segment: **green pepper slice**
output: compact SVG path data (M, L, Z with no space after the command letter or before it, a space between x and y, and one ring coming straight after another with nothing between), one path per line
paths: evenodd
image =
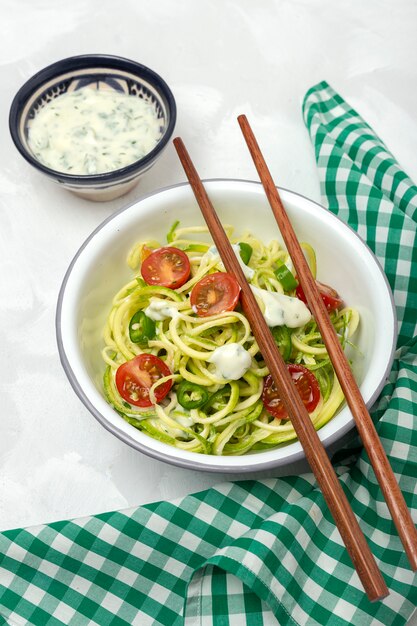
M283 262L279 261L277 263L278 267L275 269L274 273L277 279L281 284L285 292L286 291L292 291L298 286L298 282L293 275L286 265Z
M221 400L224 396L229 395L230 395L231 391L231 388L229 383L226 384L226 385L222 387L210 396L206 402L203 407L204 411L207 412L217 401Z
M180 405L187 410L199 408L205 404L209 398L209 394L206 388L204 387L186 380L183 380L179 385L177 389L177 398Z
M240 256L244 264L247 265L249 262L252 255L253 250L251 246L248 244L244 242L239 242L239 248Z
M272 334L274 338L276 344L281 354L284 361L288 361L291 355L292 350L292 346L291 333L287 326L283 325L281 326L277 326L271 329Z
M156 336L156 328L155 321L148 317L142 310L138 310L131 319L129 325L129 334L130 340L134 343L145 344Z

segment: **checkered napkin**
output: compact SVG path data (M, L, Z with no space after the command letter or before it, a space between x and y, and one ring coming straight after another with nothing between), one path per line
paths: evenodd
M366 455L359 449L355 453L350 449L338 455L337 470L391 592L384 601L371 604L367 599L312 475L226 484L171 502L160 502L123 511L0 533L0 620L11 625L118 625L209 626L324 625L385 626L405 624L417 604L417 577L411 571ZM417 416L417 247L416 242L417 190L373 131L325 82L309 90L302 109L315 148L324 199L331 210L356 229L374 251L384 267L394 293L399 322L398 349L391 375L373 412L380 435L409 506L417 522L417 428L413 413Z

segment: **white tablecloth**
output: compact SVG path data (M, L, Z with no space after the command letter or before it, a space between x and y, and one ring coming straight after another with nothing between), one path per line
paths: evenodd
M80 516L182 495L211 486L228 476L192 472L160 463L133 450L103 429L76 397L60 365L56 346L54 321L56 301L62 278L74 254L91 231L112 212L153 190L186 180L172 144L167 148L161 160L129 195L107 203L96 204L77 198L32 170L16 151L7 127L10 103L17 89L36 71L57 60L75 54L96 52L127 56L152 68L164 77L174 92L178 108L176 134L183 137L202 177L257 178L235 118L242 112L248 116L277 183L319 201L319 186L312 147L301 117L301 101L307 89L324 78L347 99L379 134L411 177L417 180L417 46L416 42L417 4L411 0L351 0L340 4L329 0L199 0L125 0L118 2L107 0L20 0L2 0L0 7L1 150L0 191L0 332L1 336L0 383L0 529Z

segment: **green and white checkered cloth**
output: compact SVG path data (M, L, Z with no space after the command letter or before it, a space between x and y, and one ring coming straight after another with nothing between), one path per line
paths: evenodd
M214 626L321 625L387 626L405 624L417 604L417 576L412 573L365 453L359 449L338 453L338 472L391 592L383 602L371 604L367 599L312 475L226 484L171 502L160 502L123 511L0 533L0 621L14 625L113 625ZM417 521L417 427L413 413L417 415L417 244L416 240L417 190L373 131L325 82L308 91L302 110L315 147L323 195L330 209L356 229L374 251L384 267L394 293L399 323L398 351L390 378L373 412L380 435L415 521Z

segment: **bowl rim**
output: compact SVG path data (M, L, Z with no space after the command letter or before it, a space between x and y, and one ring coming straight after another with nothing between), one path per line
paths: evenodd
M250 455L243 455L238 458L243 460L239 466L225 465L216 462L217 457L208 455L198 455L213 459L212 464L200 463L193 458L181 458L166 454L143 444L119 429L108 421L104 415L94 406L87 396L72 369L65 351L61 323L61 318L66 286L69 280L73 268L82 252L102 229L115 218L137 204L159 194L181 187L190 187L189 182L181 182L157 189L142 196L111 214L97 226L80 246L69 265L65 274L59 291L56 308L55 322L56 340L61 363L67 377L75 393L87 409L104 428L125 443L148 456L160 461L187 469L228 474L239 474L247 472L255 473L287 466L305 459L304 449L296 450L289 456L273 459L267 459L254 464L246 462ZM358 233L338 216L322 205L302 194L277 185L278 189L282 192L290 194L315 205L318 209L328 212L357 238L373 258L385 283L391 306L393 329L392 345L385 369L373 393L366 403L368 410L375 403L385 385L393 364L398 336L397 314L393 294L386 275L381 264L375 254ZM352 415L350 420L323 441L320 429L318 435L327 449L344 436L355 427L354 419ZM203 184L227 183L248 184L262 187L262 183L254 180L233 178L208 178L202 180Z
M12 101L9 114L9 130L13 141L17 149L26 161L45 174L58 179L62 182L75 183L88 186L95 183L114 182L125 178L150 164L166 146L172 135L176 124L177 108L174 96L166 81L156 72L150 68L136 61L120 56L104 54L86 54L68 57L50 64L37 72L26 81L17 92ZM94 68L123 69L143 77L158 88L166 101L169 114L168 124L164 133L160 140L152 150L142 158L122 168L96 174L83 175L66 173L47 167L30 154L21 139L19 129L21 113L25 104L35 89L47 81L58 77L62 74L73 70Z

